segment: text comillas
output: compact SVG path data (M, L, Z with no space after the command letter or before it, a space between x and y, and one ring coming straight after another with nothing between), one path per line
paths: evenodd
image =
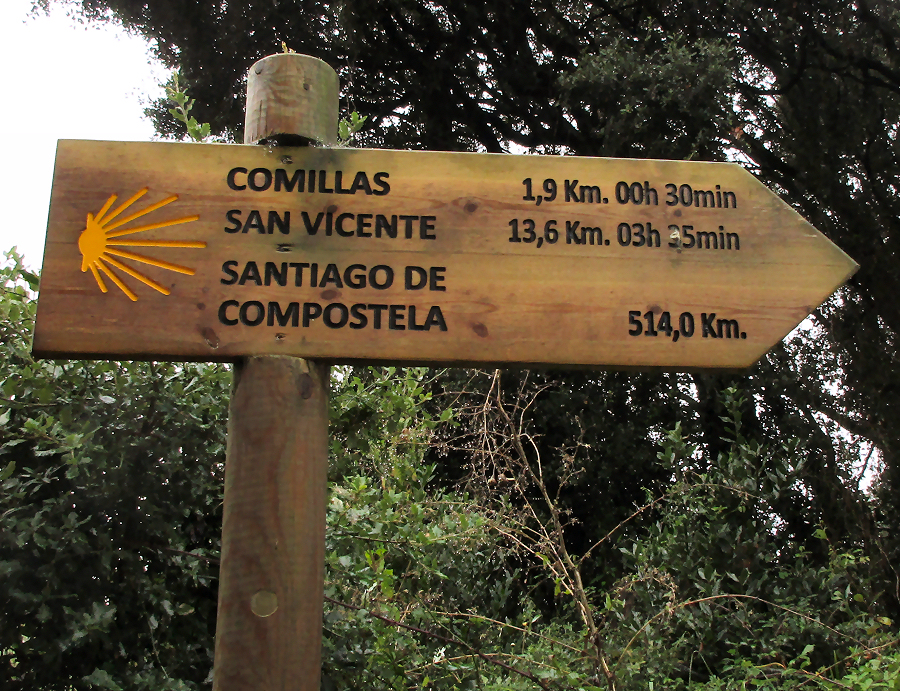
M447 267L355 263L344 265L311 261L265 261L257 259L229 259L221 265L220 284L230 286L251 286L314 290L317 299L242 300L231 299L221 302L218 311L218 321L226 326L309 328L319 325L332 329L411 331L448 331L447 323L440 305L409 304L386 300L336 301L348 291L386 291L395 287L416 294L446 291ZM338 213L330 206L326 211L315 212L250 208L234 208L226 211L223 232L230 234L290 235L294 231L318 237L368 237L407 240L433 240L437 238L435 216L406 214ZM226 184L234 191L310 194L387 195L391 190L388 172L305 170L234 167L226 174Z

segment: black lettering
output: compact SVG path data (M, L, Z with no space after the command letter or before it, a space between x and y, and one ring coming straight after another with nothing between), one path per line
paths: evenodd
M586 186L584 185L579 187L580 193L580 201L584 203L601 203L602 199L601 190L599 186Z
M320 317L322 313L322 307L317 303L307 303L309 302L303 304L303 320L302 324L304 328L309 326L311 322Z
M272 174L270 170L263 168L255 168L248 174L247 183L252 190L257 191L265 191L272 185ZM262 177L262 183L258 182L257 177L261 175Z
M740 334L739 324L737 320L731 319L719 319L717 322L717 336L720 338L739 338Z
M372 190L365 172L361 171L356 174L356 175L350 189L350 193L355 194L358 190L363 190L366 195L372 195ZM352 324L350 328L353 328Z
M394 276L394 271L390 266L384 265L379 265L372 267L369 273L369 282L372 287L379 290L383 290L388 288L393 284ZM384 273L384 280L382 281L377 280L379 272Z
M430 330L433 325L437 325L440 331L448 331L443 315L439 306L432 306L430 309L424 325L425 330Z
M335 191L326 187L326 179L327 171L323 170L319 172L319 184L318 193L326 193L330 194Z
M296 186L298 192L303 192L305 184L305 170L299 170L295 171L292 177L288 180L287 173L284 169L276 169L274 179L274 187L275 191L281 191L283 187L287 192L292 192Z
M316 235L320 227L324 214L320 212L317 216L314 225L311 221L308 212L302 210L301 215L308 235Z
M390 191L390 184L386 181L390 174L386 172L377 172L373 177L375 184L381 188L372 192L377 196L382 196L387 195Z
M220 282L225 285L234 285L238 280L238 274L234 269L239 263L235 260L230 260L223 263L222 268L223 273L227 275L230 280L220 279Z
M635 238L637 238L632 241L632 245L637 247L644 246L646 243L645 230L643 224L637 223L632 225L632 229L634 232Z
M433 240L436 239L436 235L427 233L430 230L434 230L435 228L434 222L436 221L436 216L422 216L420 220L420 239L429 239Z
M366 266L359 264L354 264L347 267L344 272L344 282L349 288L356 289L360 289L365 288L367 283L366 276Z
M339 194L350 194L352 193L350 189L344 189L342 186L342 171L338 170L339 171L335 171L335 192Z
M348 321L349 315L347 307L341 303L331 303L324 309L323 320L327 327L335 329L344 327ZM335 321L332 316L334 312L338 312L339 318Z
M280 286L286 286L287 282L287 264L282 262L280 266L272 262L265 262L265 285L267 286L271 285L273 279Z
M602 229L599 227L582 227L582 239L581 244L599 245L603 245L602 236Z
M265 309L262 303L258 301L250 301L242 304L239 311L239 318L241 323L247 326L257 326L265 319L266 313ZM248 315L252 307L256 312L255 316L252 318Z
M285 211L283 219L276 211L269 211L267 228L268 234L273 234L276 225L281 234L290 234L290 211Z
M242 226L241 216L243 211L237 209L233 209L226 212L226 217L229 222L233 224L233 226L224 228L224 231L228 233L235 233L241 230Z
M425 325L416 323L416 305L410 305L408 309L408 326L409 330L418 331L422 331L426 330Z
M238 319L230 319L227 315L227 309L230 307L238 307L240 303L236 300L229 300L222 303L218 311L218 316L220 323L230 326L237 325L238 323Z
M341 213L335 220L335 230L337 234L343 237L350 237L354 235L354 230L343 230L343 223L345 219L353 219L355 214L349 213Z
M315 192L316 174L316 170L310 170L307 179L308 184L307 187L307 192L311 193Z
M412 225L413 221L420 217L413 215L400 215L399 218L405 222L405 237L408 239L412 238L412 231L413 233Z
M388 309L388 305L380 304L368 304L367 307L374 312L373 319L373 329L382 329L382 323L381 316L382 312Z
M716 315L715 313L702 313L701 318L702 332L703 338L717 338L719 337L715 330L713 321Z
M644 188L637 182L633 182L630 188L629 194L632 202L636 204L640 204L644 203Z
M280 327L288 326L297 327L299 323L299 302L293 302L289 303L286 312L282 312L279 302L268 302L268 311L267 326L274 326L276 322Z
M266 229L261 217L259 210L251 210L249 214L242 230L242 233L246 233L251 229L256 229L259 234L266 234Z
M249 281L257 285L262 285L262 279L259 272L257 264L253 261L249 261L245 266L244 270L241 275L239 282L240 285L244 285Z
M379 213L376 217L375 236L380 238L383 230L391 238L397 238L397 215L391 215L390 220L385 216Z
M309 268L310 265L307 263L301 263L293 262L288 265L294 269L295 275L295 286L298 287L302 286L303 282L303 268Z
M696 233L697 241L697 249L704 249L703 244L705 239L705 249L718 249L718 237L716 233L712 232L705 232L699 231Z
M683 247L688 248L694 247L696 243L696 239L695 235L690 232L694 229L692 225L684 225L681 229Z
M446 286L440 285L445 279L444 271L445 273L447 267L430 267L429 273L430 275L429 290L439 292L446 292Z
M723 196L723 204L724 208L737 208L736 195L734 192L722 192Z
M566 220L566 244L582 244L582 240L577 233L580 224L577 220L573 222Z
M350 309L351 316L358 321L348 323L351 329L362 329L367 325L368 319L365 313L366 304L354 304Z
M640 321L641 312L638 310L632 310L628 312L629 325L629 335L634 336L640 336L643 332L643 325Z
M428 273L424 268L416 266L408 266L405 268L404 277L405 281L404 285L406 290L420 290L426 286L428 282Z
M357 222L356 235L360 237L372 237L372 232L364 232L364 229L371 227L371 222L372 214L357 214Z
M666 186L666 205L670 206L674 206L678 204L679 198L678 200L677 187L675 184L669 183Z
M715 207L715 194L711 191L695 190L694 195L694 204L695 206L704 208Z
M566 202L581 202L577 194L576 187L578 183L578 180L567 180L564 181L565 199Z
M405 305L390 305L389 310L389 330L407 330L403 322L405 319Z
M336 265L332 263L327 265L318 287L324 287L330 283L334 284L336 288L340 289L343 288L343 283Z
M227 183L229 188L233 190L240 191L246 189L246 184L242 185L238 185L235 178L236 174L241 173L246 174L248 169L241 167L237 167L230 170L227 176Z

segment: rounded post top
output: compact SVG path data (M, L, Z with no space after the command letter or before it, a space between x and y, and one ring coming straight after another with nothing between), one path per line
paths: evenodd
M294 53L269 55L253 64L248 73L247 97L244 142L254 144L264 141L273 141L278 145L332 144L336 142L338 118L339 80L336 72L325 62L315 57Z

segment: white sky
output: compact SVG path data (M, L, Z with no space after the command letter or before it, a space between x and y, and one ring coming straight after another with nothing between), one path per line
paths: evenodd
M4 64L4 104L0 111L0 131L5 132L4 161L0 168L0 203L5 210L0 230L0 253L17 246L27 266L38 269L41 265L57 139L104 139L126 141L147 141L154 135L150 121L143 116L143 104L162 95L168 73L151 58L146 41L108 26L82 25L57 8L48 16L27 17L33 0L0 0L0 64Z

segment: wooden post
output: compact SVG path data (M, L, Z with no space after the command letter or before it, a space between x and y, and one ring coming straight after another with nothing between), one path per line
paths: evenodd
M326 491L328 451L328 366L294 357L249 357L237 366L229 420L220 576L213 691L318 691L320 686ZM280 54L263 59L250 68L244 143L273 142L277 144L334 143L337 127L338 77L323 61L297 54Z

